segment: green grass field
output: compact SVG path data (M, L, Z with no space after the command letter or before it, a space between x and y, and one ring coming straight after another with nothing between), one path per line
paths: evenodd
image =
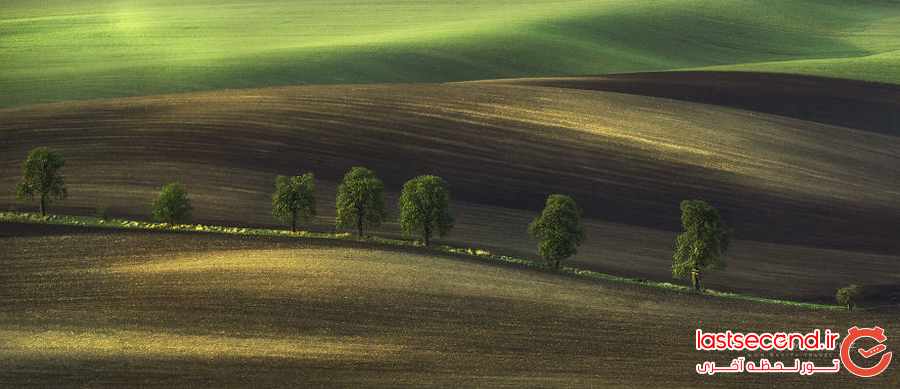
M311 83L423 82L533 76L589 74L694 68L717 66L731 69L794 72L900 83L900 9L894 1L853 2L800 0L783 1L751 0L723 2L711 0L637 2L621 0L597 1L522 0L486 2L472 0L416 2L398 1L193 1L189 3L157 0L103 1L90 0L54 1L10 0L0 6L0 107L76 99L156 94L170 92Z
M792 90L787 82L691 80L705 104L639 95L543 86L498 78L583 75L684 69L783 72L900 84L900 2L885 0L430 0L0 0L0 212L0 248L0 387L471 387L816 387L900 387L898 367L867 381L848 374L701 376L694 371L697 362L731 356L693 351L693 330L790 331L879 325L887 329L890 350L900 350L900 320L887 295L852 313L832 304L836 288L855 283L879 292L900 281L900 248L893 229L900 217L900 139L892 116L900 87L819 79L790 81L826 89L833 99L815 100L815 88ZM735 233L725 269L706 273L707 294L691 293L687 281L671 279L672 244L679 224L679 201L699 197L717 206ZM397 191L408 178L427 173L447 178L453 194L454 231L426 249L401 236L397 220ZM551 192L571 194L583 208L588 239L558 272L545 270L525 229ZM333 226L335 187L348 167L372 167L385 181L389 218L363 242ZM24 213L36 205L13 196L27 151L41 145L62 152L70 198L51 204L53 217ZM316 173L318 216L295 234L274 226L270 205L275 174ZM189 189L196 224L173 226L143 222L161 184L181 180ZM791 117L729 108L729 95L786 106L804 114ZM877 111L876 130L816 116L819 110L835 111L835 117L869 118L860 104ZM810 355L819 365L833 354ZM750 353L749 358L773 358L772 354Z

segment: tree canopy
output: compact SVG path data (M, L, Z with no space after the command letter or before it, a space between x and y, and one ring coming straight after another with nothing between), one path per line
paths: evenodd
M454 221L449 209L450 203L450 196L448 186L442 178L431 175L422 175L414 178L406 182L403 186L399 202L400 214L400 225L406 235L419 235L427 247L430 243L431 238L435 233L439 236L443 237L452 229Z
M290 225L292 233L296 231L296 226L298 221L308 221L316 215L315 198L315 187L314 176L311 172L298 176L277 176L275 182L275 191L272 197L272 211L275 218Z
M852 311L853 309L858 303L862 295L862 288L854 284L849 285L849 286L838 289L836 293L836 300L838 303L847 307L849 311Z
M345 175L337 190L336 207L336 220L338 227L356 228L359 237L363 237L365 229L377 228L386 217L384 194L384 184L375 174L372 170L362 167L353 167Z
M529 225L529 232L538 242L538 252L548 263L552 263L558 269L560 261L577 253L577 248L584 242L585 234L581 220L582 211L571 197L559 194L549 195L542 213Z
M191 203L184 186L179 183L168 183L162 187L160 194L153 204L152 216L154 220L171 224L186 223L190 221L192 209Z
M674 277L679 278L691 277L693 287L698 291L702 290L701 278L703 272L709 269L719 269L725 266L723 257L730 243L730 231L721 220L718 210L702 200L685 200L681 204L683 230L676 238L673 256L672 272Z
M31 200L36 196L40 199L40 214L46 215L48 205L54 199L62 200L66 198L68 194L65 184L64 177L59 171L65 164L65 160L60 154L46 147L38 147L30 151L23 165L23 177L17 188L17 198Z

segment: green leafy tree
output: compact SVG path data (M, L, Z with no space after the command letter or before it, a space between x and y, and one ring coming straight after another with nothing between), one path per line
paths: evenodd
M386 217L384 194L384 186L381 180L377 178L374 172L364 167L353 167L345 175L337 190L336 207L336 220L338 227L356 228L359 237L363 237L365 229L377 228Z
M273 216L283 222L290 224L292 232L296 232L296 227L298 220L307 221L316 215L315 200L315 188L314 175L311 173L307 173L300 176L294 176L290 177L282 176L277 176L275 182L275 192L272 198L272 208Z
M672 268L673 276L677 278L690 278L695 291L702 291L702 275L705 270L718 269L725 267L724 255L729 246L731 233L721 220L718 210L701 200L685 200L681 204L683 231L676 237Z
M42 216L46 215L48 205L53 199L64 200L68 195L63 176L59 171L65 164L64 158L58 153L46 147L39 147L30 151L26 160L23 165L23 177L17 188L17 198L25 200L32 200L37 196L40 200L40 211Z
M852 311L854 307L858 304L862 295L862 289L858 285L852 284L851 285L838 289L836 293L836 300L838 304L843 305L847 307L848 311Z
M162 187L160 194L153 204L152 216L155 221L173 224L186 223L190 221L192 208L191 203L184 186L179 183L168 183Z
M420 234L425 246L429 246L431 238L435 233L442 238L452 229L454 221L449 211L450 196L448 186L442 178L431 175L423 175L407 181L403 186L399 202L400 212L400 225L405 234L410 235Z
M585 234L581 219L582 211L571 197L559 194L549 195L542 213L529 225L529 232L538 242L538 251L542 258L549 264L553 264L554 268L559 269L560 261L576 254L577 248L584 242Z

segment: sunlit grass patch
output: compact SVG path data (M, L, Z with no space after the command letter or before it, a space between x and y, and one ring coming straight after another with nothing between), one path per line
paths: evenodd
M35 213L0 212L0 221L31 223L38 223L73 226L126 229L152 230L182 232L196 232L241 235L297 237L302 238L320 238L343 239L349 238L353 235L347 233L324 233L305 231L292 232L288 230L276 229L232 227L194 224L174 224L118 219L105 219L97 217L82 216L50 215L43 216Z
M755 0L738 2L665 0L649 2L618 0L592 1L577 0L449 1L418 2L381 0L362 0L355 3L281 0L177 3L142 0L112 3L93 0L61 2L11 1L0 15L0 68L7 77L0 79L0 107L68 100L294 84L455 81L504 77L593 74L679 69L743 63L752 68L806 72L810 66L782 65L772 61L824 61L826 66L814 66L813 71L856 78L900 82L896 57L861 63L846 60L855 56L889 53L898 49L897 8L890 3L797 0L777 2Z

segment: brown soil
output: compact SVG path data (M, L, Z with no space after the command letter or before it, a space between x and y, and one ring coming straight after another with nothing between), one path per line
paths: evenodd
M900 373L893 365L884 375L863 381L844 372L806 377L794 374L700 376L694 365L709 359L725 365L735 356L791 362L795 358L829 364L834 352L782 354L694 352L693 330L803 331L826 327L843 333L852 325L879 325L887 329L889 350L900 350L897 313L809 311L790 307L725 300L619 284L582 281L556 275L392 250L388 251L325 242L194 234L70 230L34 225L26 235L20 225L4 225L0 263L0 387L146 387L423 386L446 387L474 386L683 387L798 388L897 387Z
M775 116L692 103L614 93L506 85L450 84L426 85L314 86L218 92L46 105L0 111L0 188L0 207L34 208L14 200L12 192L28 149L38 146L55 147L66 156L71 199L54 204L54 211L90 214L98 207L109 207L114 216L145 217L155 192L165 181L183 181L193 197L196 221L237 225L271 225L270 194L275 175L314 171L319 181L320 219L312 228L331 229L335 183L351 165L372 167L387 183L390 204L404 180L425 173L443 175L451 185L458 225L447 241L533 257L534 244L524 231L549 193L573 194L588 216L588 240L575 260L585 266L622 275L668 280L673 233L679 228L678 202L690 198L704 198L720 208L738 237L728 258L730 268L708 276L709 287L773 296L830 301L836 287L852 283L895 283L900 273L900 242L893 227L900 223L900 138ZM380 231L389 234L399 231L392 221Z
M654 72L598 76L493 80L484 82L606 91L660 97L745 109L823 123L859 129L900 137L900 85L851 80L787 74L742 72L679 71L674 72Z

